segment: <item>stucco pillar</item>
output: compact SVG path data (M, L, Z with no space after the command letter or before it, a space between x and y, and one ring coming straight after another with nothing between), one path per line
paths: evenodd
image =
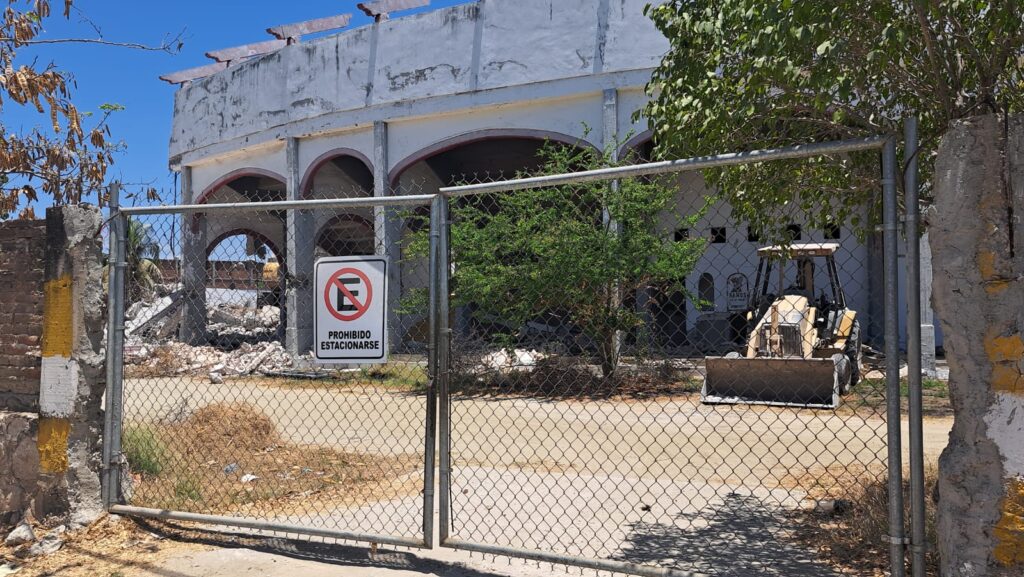
M934 267L934 304L943 328L945 348L950 368L950 394L955 417L949 443L940 458L938 488L938 537L942 575L969 577L1004 577L1024 575L1024 318L1024 235L1019 218L1024 212L1024 115L1006 121L1002 116L988 115L955 123L939 144L935 173L935 213L930 219L930 242Z
M311 351L313 340L313 320L314 312L313 289L313 277L315 238L315 216L312 210L287 210L285 236L285 310L286 320L285 339L286 349L294 358ZM289 138L286 145L287 160L286 191L288 201L301 200L301 168L299 164L299 139Z
M921 364L922 372L925 376L933 378L937 375L936 366L936 350L934 316L932 308L932 279L933 273L931 248L929 242L929 236L926 232L920 239L920 254L921 282L920 286L921 318Z
M182 261L181 266L182 300L182 318L180 328L179 339L185 343L198 346L207 344L206 326L207 322L206 297L207 267L207 218L204 213L182 215ZM182 198L184 204L193 204L197 200L193 187L191 167L185 166L182 170Z
M400 273L401 261L401 222L393 208L378 205L374 210L375 249L377 254L388 258L388 272L389 294L387 308L390 348L393 352L402 341L405 332L401 326L396 312L401 298L401 277ZM374 180L374 197L385 198L397 192L391 189L389 176L390 170L388 154L388 124L378 120L374 124L374 156L373 160Z

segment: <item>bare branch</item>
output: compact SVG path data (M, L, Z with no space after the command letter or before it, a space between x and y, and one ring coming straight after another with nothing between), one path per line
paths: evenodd
M48 39L37 39L17 41L13 38L5 37L0 37L0 43L16 43L20 45L32 45L65 44L71 43L103 45L141 50L145 51L164 52L176 55L180 51L182 44L181 40L184 35L183 31L172 39L163 41L160 45L150 45L132 42L122 42L106 40L102 38L70 38Z

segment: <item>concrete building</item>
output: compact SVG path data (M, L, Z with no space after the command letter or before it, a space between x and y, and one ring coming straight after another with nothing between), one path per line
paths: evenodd
M599 148L625 141L618 154L649 149L648 126L633 116L646 103L645 84L669 45L642 12L647 0L484 0L389 20L284 47L183 84L176 94L169 164L182 173L184 202L202 203L426 193L473 173L510 174L537 166L536 150L546 140ZM218 243L233 235L252 235L268 245L289 272L287 341L290 350L303 350L311 344L311 296L305 276L317 254L364 254L396 245L404 230L381 210L356 210L345 214L297 212L265 218L248 216L194 218L184 233L185 286L193 294L183 337L201 340L204 259ZM757 239L748 237L746 226L731 221L729 207L718 204L688 230L672 230L675 215L665 216L670 235L706 235L713 244L686 284L721 313L735 306L741 273L752 286ZM843 244L844 274L853 306L881 320L881 312L872 300L872 269L867 248L847 231L801 231L803 241L834 239ZM685 341L702 313L680 295L665 295L656 314L665 328L679 327L664 337L669 344ZM685 215L702 204L706 193L698 174L680 178L679 209ZM391 280L406 289L425 283L425 271L408 268ZM411 336L417 319L405 319L404 331Z

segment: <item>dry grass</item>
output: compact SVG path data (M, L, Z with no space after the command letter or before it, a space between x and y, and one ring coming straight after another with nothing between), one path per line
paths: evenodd
M214 514L241 514L249 516L264 516L301 513L400 497L420 489L411 486L405 478L422 467L420 456L384 456L350 453L322 447L284 443L270 418L246 403L208 404L181 422L128 429L125 435L125 450L133 476L132 503L140 506Z
M798 528L794 537L801 545L818 551L826 559L844 574L863 576L887 575L889 566L889 549L884 539L889 533L887 480L883 477L868 483L851 485L840 506L829 512L803 511L795 514ZM926 574L938 576L937 535L936 531L935 506L931 499L926 499L926 535L928 546L926 557ZM936 470L932 466L926 473L926 496L933 493L936 481ZM906 519L910 520L909 484L905 482L903 488Z
M30 559L21 559L15 551L0 544L0 563L11 562L21 567L16 576L21 577L41 577L45 576L82 577L127 575L140 570L155 569L163 558L170 552L191 546L164 539L142 529L132 520L110 516L105 516L92 525L80 531L66 533L64 537L65 543L61 550L52 554ZM42 537L43 530L37 528L37 535Z
M182 365L182 361L175 352L173 348L167 345L163 345L152 348L151 354L151 362L139 365L133 364L128 364L124 367L125 375L130 378L146 378L175 375Z

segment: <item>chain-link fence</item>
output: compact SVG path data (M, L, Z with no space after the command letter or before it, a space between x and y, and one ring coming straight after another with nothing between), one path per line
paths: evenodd
M732 574L737 568L786 574L827 574L830 570L802 516L852 506L889 490L891 511L902 511L900 488L898 348L895 330L895 192L887 143L884 185L876 204L846 212L789 201L770 206L758 219L741 219L722 194L705 186L697 170L714 166L878 151L887 141L876 139L502 181L458 177L404 188L387 198L327 189L291 202L271 185L228 191L202 205L124 210L116 221L125 273L111 276L124 313L123 376L113 379L114 421L121 424L112 456L123 455L120 512L211 522L282 532L430 547L433 543L434 451L439 454L437 528L442 546L639 574ZM325 367L312 357L313 267L321 257L382 254L392 262L387 310L389 361L382 365ZM885 215L884 234L861 225ZM892 531L893 547L902 551L902 533Z
M375 541L409 545L426 543L424 492L434 454L425 451L428 412L430 322L421 293L428 288L428 260L408 255L420 226L429 226L429 199L405 189L380 202L363 191L315 191L299 205L307 210L286 210L272 189L225 190L197 209L157 209L124 218L125 240L123 377L121 451L126 461L121 489L126 506L232 518L233 525L252 521L324 536L376 535ZM385 365L325 365L313 361L313 262L325 257L377 254L403 264L389 279L388 330L392 338Z
M740 569L783 575L832 573L815 536L807 534L804 514L860 505L858 499L876 498L889 482L891 403L885 363L886 305L882 235L852 225L881 213L881 206L863 206L841 218L829 219L830 207L806 207L794 198L772 207L755 222L741 221L719 192L708 189L697 172L677 172L666 162L661 174L603 171L499 182L471 178L441 192L450 197L446 239L451 260L451 350L443 397L441 475L443 545L625 572L731 574Z

